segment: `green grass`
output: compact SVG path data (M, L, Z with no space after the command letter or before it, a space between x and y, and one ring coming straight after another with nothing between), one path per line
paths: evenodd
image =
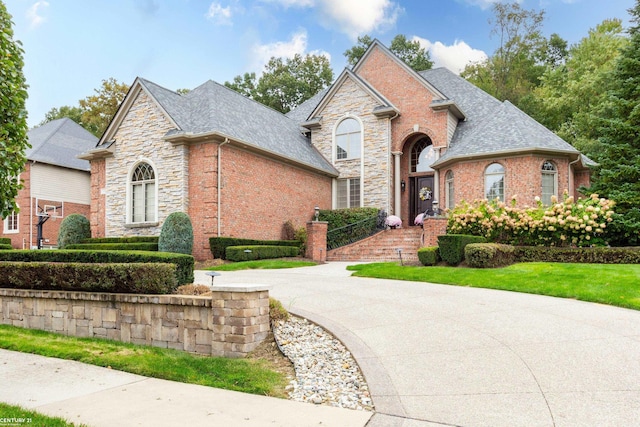
M518 263L504 268L490 269L482 269L455 267L430 267L400 266L395 263L375 263L350 266L348 269L354 271L354 276L426 282L453 285L497 289L575 299L612 305L640 310L640 265L632 264L582 264L560 263Z
M207 270L222 271L234 271L250 269L273 269L296 268L300 267L313 266L318 265L315 262L274 259L269 259L267 260L261 260L237 262L218 265L218 266L207 268Z
M33 427L73 427L77 425L67 421L62 418L47 416L37 412L14 405L12 405L0 402L0 419L4 419L6 423L0 422L0 425L32 426ZM79 426L85 426L84 424Z
M0 348L76 361L146 376L255 394L282 397L287 396L283 388L288 384L285 376L270 369L264 361L249 359L230 359L195 355L190 353L176 350L122 343L114 341L91 338L78 338L36 330L25 329L6 325L0 325Z

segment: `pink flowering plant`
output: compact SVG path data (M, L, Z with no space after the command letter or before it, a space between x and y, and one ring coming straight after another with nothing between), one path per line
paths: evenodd
M552 195L550 206L544 206L538 197L536 197L536 207L517 208L517 196L513 196L509 204L496 200L477 200L472 203L462 202L451 211L448 220L447 232L451 234L467 234L483 236L492 242L540 246L598 246L607 245L604 238L606 226L613 220L613 202L593 194L588 198L575 200L565 191L562 202Z

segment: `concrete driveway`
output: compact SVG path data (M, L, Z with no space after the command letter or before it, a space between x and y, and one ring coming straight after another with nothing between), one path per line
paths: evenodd
M623 426L640 425L640 312L578 301L510 292L401 281L354 278L345 269L347 263L329 263L324 265L286 270L265 270L226 272L216 279L216 284L237 283L262 283L274 285L270 295L282 301L286 308L322 325L345 343L360 365L370 387L376 411L368 427L471 426L542 426ZM210 284L210 278L197 271L196 282Z

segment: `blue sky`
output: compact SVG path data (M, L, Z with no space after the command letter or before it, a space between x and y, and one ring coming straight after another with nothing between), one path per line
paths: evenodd
M344 51L353 46L358 35L368 34L388 44L397 33L418 39L428 49L437 66L446 66L457 72L468 61L477 61L496 50L498 39L490 35L491 6L496 0L76 0L3 0L14 21L15 38L22 41L25 52L25 76L30 87L27 105L30 126L37 125L51 108L66 105L75 106L110 77L130 85L138 75L170 89L193 88L210 79L221 83L245 72L260 72L269 57L311 53L327 54L337 77L345 65ZM606 18L620 18L628 26L628 10L635 0L521 0L521 5L527 9L546 10L543 32L548 35L554 32L574 44Z

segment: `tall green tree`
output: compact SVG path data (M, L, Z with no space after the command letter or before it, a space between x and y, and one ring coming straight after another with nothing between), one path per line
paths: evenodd
M27 135L27 115L25 104L27 97L27 86L23 72L23 51L20 41L14 40L13 23L4 3L0 1L0 217L6 217L17 209L15 199L22 185L18 176L23 171L26 161L25 151L29 146Z
M417 40L408 40L405 35L399 34L392 39L389 49L412 68L416 71L421 71L433 68L433 62L431 61L429 52L424 48L420 44ZM373 42L373 40L368 34L358 37L356 45L345 51L344 54L349 64L353 67L360 59Z
M103 80L100 88L94 90L95 94L87 97L79 101L79 105L82 110L81 124L88 130L95 135L99 137L103 134L129 89L128 85L119 82L114 78Z
M559 35L554 34L547 40L541 33L545 12L523 9L517 2L511 3L498 3L493 6L494 17L490 22L493 26L490 34L499 38L499 47L486 61L467 66L461 75L468 80L500 100L508 100L517 105L522 106L521 102L539 83L539 78L549 65L558 66L563 63L566 52L566 42Z
M47 123L58 119L65 118L69 118L78 124L82 125L82 114L83 112L81 108L76 106L63 106L58 108L56 107L51 108L45 115L45 118L38 124L41 126Z
M304 55L297 54L292 58L280 58L272 57L266 65L262 75L257 80L255 73L246 73L242 76L236 76L232 82L225 82L225 86L285 114L329 85L333 79L333 72L327 58L322 55Z
M594 158L599 164L595 172L593 184L589 190L616 202L616 211L623 216L622 222L626 222L626 238L629 243L640 244L640 67L640 0L636 0L635 6L629 10L633 25L628 30L629 42L622 50L615 67L610 76L613 83L598 114L599 151Z

